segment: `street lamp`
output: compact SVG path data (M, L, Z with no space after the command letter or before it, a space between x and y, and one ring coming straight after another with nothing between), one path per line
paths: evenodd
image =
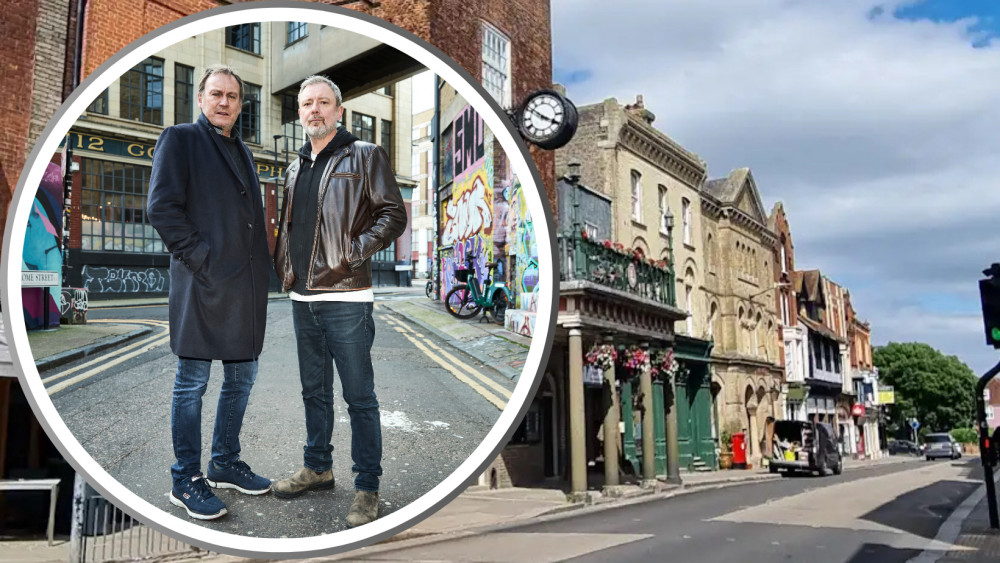
M581 177L581 168L582 166L580 162L576 160L573 160L568 163L568 178L571 183L575 185L578 183Z
M772 286L751 295L747 299L752 301L756 297L779 288L786 287L790 286L791 284L787 282L778 282Z

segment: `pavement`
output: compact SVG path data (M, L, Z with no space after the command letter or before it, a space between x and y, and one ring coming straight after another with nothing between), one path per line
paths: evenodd
M703 472L683 472L681 485L658 482L654 487L642 488L637 485L624 485L606 493L592 490L584 502L575 502L560 489L530 488L508 488L492 490L482 486L471 486L438 512L411 528L390 539L364 549L365 556L409 546L422 545L511 528L538 519L583 510L601 510L628 503L646 502L702 490L734 486L781 478L764 469ZM496 324L453 319L443 310L443 303L420 298L379 301L381 306L387 307L515 380L521 373L508 361L519 351L522 358L531 339L511 333ZM90 325L70 325L60 328L58 332L69 333L66 338L52 338L46 335L31 336L32 349L40 361L48 361L95 346L116 345L137 337L133 326L105 324L99 329L89 330ZM1000 554L1000 535L989 531L985 499L971 507L961 525L955 544L977 548L975 552L961 552L959 561L996 561ZM15 541L0 541L0 562L21 561L28 563L67 561L69 538L61 538L50 548L43 539L26 538ZM921 463L917 457L892 456L877 460L845 460L844 471L856 471L893 463ZM241 557L200 552L186 558L171 557L172 561L205 561L214 563L252 561ZM151 299L138 302L134 300L91 302L91 309L157 303ZM352 553L309 560L330 561L351 559ZM400 293L398 288L375 291L382 295ZM404 291L411 297L417 293L414 289ZM0 347L0 359L6 350ZM272 299L286 298L276 294Z

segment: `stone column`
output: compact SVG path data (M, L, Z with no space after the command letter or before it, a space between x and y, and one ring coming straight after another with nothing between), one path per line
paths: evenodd
M620 411L620 399L615 385L616 369L614 365L610 369L604 372L604 405L606 409L603 426L603 446L605 486L616 486L620 484L619 477L619 456L618 445L620 433L619 429L621 416ZM613 345L612 337L605 337L603 344L608 345Z
M656 482L655 471L655 449L653 399L652 392L651 365L648 359L641 368L640 381L640 387L642 394L642 405L643 409L642 420L642 477L644 486L655 486ZM641 348L648 354L650 345L643 343Z
M676 376L670 382L670 398L668 406L669 410L665 420L665 429L667 448L667 473L666 482L673 484L680 484L680 479L677 407L677 401L678 393L677 388L678 384Z
M587 490L586 441L586 427L584 397L583 368L582 333L579 329L574 328L569 330L569 387L568 392L569 400L570 436L570 460L572 492L585 494Z

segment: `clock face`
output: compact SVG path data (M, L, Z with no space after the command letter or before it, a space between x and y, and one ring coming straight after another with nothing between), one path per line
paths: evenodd
M574 105L562 95L552 90L539 90L529 95L520 109L520 113L517 124L521 134L526 140L546 150L553 150L562 146L569 142L576 130L578 118L577 111Z
M565 120L565 114L562 102L554 96L546 94L542 94L530 100L524 108L522 115L523 128L529 136L538 139L545 139L554 135Z

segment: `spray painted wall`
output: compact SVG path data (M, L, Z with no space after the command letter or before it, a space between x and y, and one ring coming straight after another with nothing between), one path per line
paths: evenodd
M61 167L50 162L45 171L40 186L36 193L28 220L22 256L22 271L52 271L59 272L61 281L62 261L61 249L63 206L63 187ZM61 282L59 286L42 288L22 288L23 312L28 330L44 326L44 302L48 301L48 320L50 328L58 326L60 316Z
M474 259L478 283L482 284L487 274L485 264L494 260L494 245L493 188L494 182L492 136L485 128L482 118L471 106L466 106L458 115L452 125L454 139L453 146L454 177L451 197L443 203L441 212L442 222L441 244L446 249L442 251L442 283L444 296L456 284L454 270L465 267L467 256Z

